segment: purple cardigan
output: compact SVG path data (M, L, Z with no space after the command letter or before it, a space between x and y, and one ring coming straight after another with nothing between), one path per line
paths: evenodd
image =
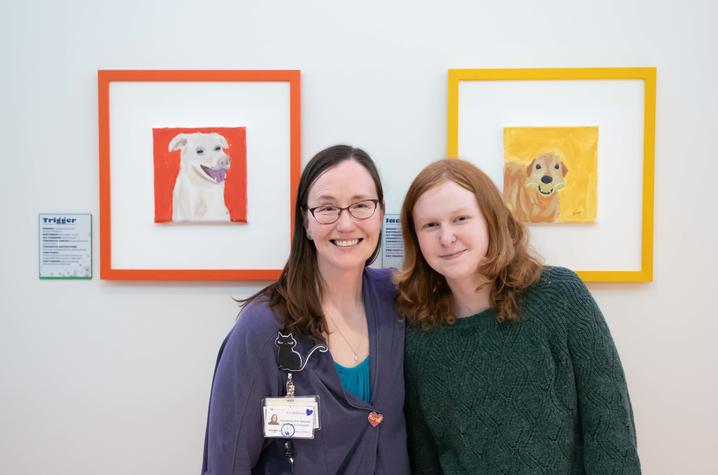
M362 288L368 326L371 363L371 401L367 403L345 392L340 382L330 353L314 352L302 372L293 374L296 396L319 395L321 429L316 431L314 440L294 440L294 474L384 474L401 475L410 473L406 443L406 433L403 409L404 397L403 362L404 324L394 309L393 300L394 289L389 271L366 268ZM289 463L284 454L283 439L264 439L262 427L262 398L285 395L286 373L277 369L275 339L280 326L269 306L264 301L255 301L244 309L219 351L210 400L202 473L217 475L290 473ZM296 350L304 356L313 345L307 338L298 338ZM376 428L369 424L368 415L373 411L381 413L385 418Z

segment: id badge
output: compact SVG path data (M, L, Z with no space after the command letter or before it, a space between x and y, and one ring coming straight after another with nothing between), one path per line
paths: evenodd
M319 401L319 396L302 396L298 397L276 397L263 399L263 419L264 437L269 438L300 439L313 439L315 430L320 430Z

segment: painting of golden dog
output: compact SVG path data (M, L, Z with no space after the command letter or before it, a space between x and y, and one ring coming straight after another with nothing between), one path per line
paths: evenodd
M560 217L560 199L559 190L565 186L565 178L568 173L568 168L556 152L549 152L540 155L535 158L527 165L511 162L505 163L504 174L504 199L516 218L523 222L557 222Z
M518 220L528 223L570 223L595 221L597 204L597 161L598 127L506 127L504 131L504 182L503 193L505 202Z

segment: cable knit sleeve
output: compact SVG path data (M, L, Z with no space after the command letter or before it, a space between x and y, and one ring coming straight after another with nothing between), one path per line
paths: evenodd
M568 332L568 346L574 370L583 441L583 462L586 473L611 473L634 474L641 472L637 450L633 415L622 366L608 327L596 303L582 281L572 272L565 270L559 279L565 285L566 297L564 302L567 318Z
M405 405L405 413L407 428L407 438L412 474L419 475L433 475L442 473L435 441L425 420L418 394L417 387L420 380L418 375L407 361L415 361L414 354L405 359L405 382L406 386ZM407 352L415 349L411 344L411 336L407 335L409 342L407 346Z

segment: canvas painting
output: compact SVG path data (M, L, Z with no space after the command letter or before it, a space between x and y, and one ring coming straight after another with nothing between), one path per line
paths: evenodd
M190 223L247 222L246 127L216 127L186 128L166 127L153 129L155 219L156 223L181 222Z
M597 213L598 127L504 127L504 199L516 218L525 223L586 223L595 222Z

